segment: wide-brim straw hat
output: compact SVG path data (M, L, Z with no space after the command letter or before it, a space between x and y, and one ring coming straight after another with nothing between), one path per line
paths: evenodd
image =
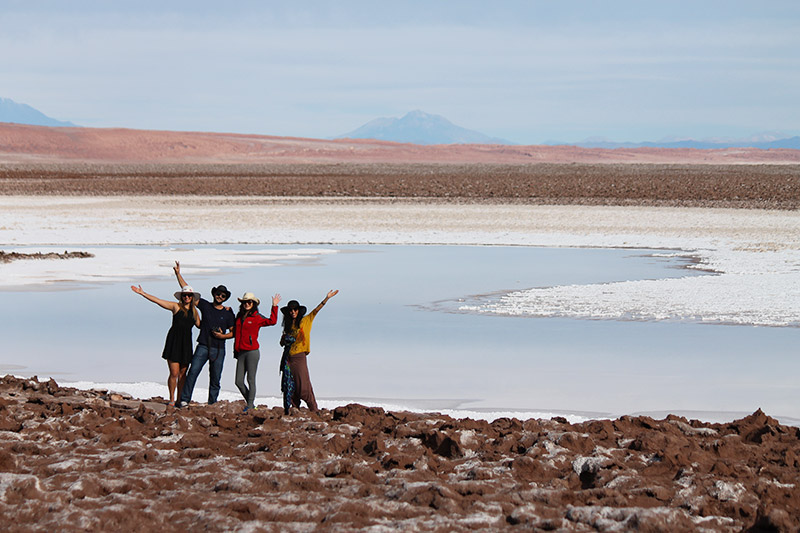
M259 299L251 292L245 292L242 298L238 298L239 302L251 301L255 302L256 305L260 305L260 299Z
M306 306L301 306L298 301L292 300L287 303L287 305L282 308L281 307L281 311L284 315L288 316L290 311L294 309L299 310L299 315L305 315L307 310Z
M230 297L231 296L231 292L227 289L225 285L220 285L216 287L213 287L211 290L212 297L216 296L216 294L224 294L226 298L222 301L227 301Z
M181 288L181 290L174 293L174 297L179 301L181 301L181 295L185 293L189 293L193 294L193 299L195 306L199 301L201 294L195 291L192 287L187 285Z

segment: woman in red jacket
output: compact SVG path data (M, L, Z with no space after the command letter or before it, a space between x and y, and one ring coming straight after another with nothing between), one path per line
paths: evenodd
M256 374L260 356L258 338L260 328L273 325L277 323L278 304L281 298L279 294L273 295L271 312L269 319L259 313L258 308L260 301L253 293L247 292L239 300L240 306L232 333L213 332L214 336L221 339L234 337L234 356L237 360L235 384L246 401L245 412L254 408L254 403L256 391ZM245 385L245 376L248 381Z

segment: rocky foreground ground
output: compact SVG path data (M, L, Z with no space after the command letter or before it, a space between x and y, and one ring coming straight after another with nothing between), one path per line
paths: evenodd
M708 424L672 416L660 421L638 416L571 424L562 419L536 420L501 419L491 422L398 412L352 404L316 414L301 410L285 417L280 409L260 409L243 415L240 403L223 402L174 410L159 399L141 401L107 391L81 391L49 382L7 376L0 380L0 515L4 531L315 531L468 531L472 530L569 531L798 531L800 527L800 429L784 426L760 411L728 424Z

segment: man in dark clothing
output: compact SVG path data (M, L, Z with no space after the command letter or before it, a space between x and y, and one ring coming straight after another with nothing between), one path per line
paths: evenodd
M220 379L222 374L225 355L225 340L214 337L211 332L216 330L224 333L233 328L235 320L234 312L223 304L232 295L223 284L211 289L213 303L201 298L197 306L201 314L200 332L197 339L197 346L192 358L183 389L180 396L180 406L186 406L190 402L196 382L205 364L209 362L209 384L208 405L213 404L217 401L220 389ZM179 262L175 263L174 270L179 283L182 287L187 284L181 274Z

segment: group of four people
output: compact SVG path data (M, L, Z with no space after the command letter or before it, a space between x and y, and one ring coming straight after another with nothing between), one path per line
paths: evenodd
M250 291L237 300L241 303L237 314L224 304L232 294L223 284L211 289L213 302L205 300L187 284L181 273L178 261L173 268L181 289L174 294L177 301L163 300L147 293L140 286L130 286L134 292L172 312L173 317L162 354L169 367L168 387L170 405L177 405L184 406L190 402L195 384L204 366L209 363L209 388L208 403L213 405L218 399L225 354L225 340L234 338L234 356L237 362L235 383L245 400L245 411L255 408L256 374L260 356L258 337L260 328L277 324L279 294L273 295L270 316L265 318L259 311L260 300ZM309 375L306 357L310 351L310 332L314 318L331 297L339 292L333 289L311 313L306 314L307 308L294 299L281 309L283 316L280 345L284 347L280 368L282 374L281 385L284 409L288 415L291 406L299 407L302 399L312 411L318 410ZM191 334L193 327L200 328L196 348L193 353Z

